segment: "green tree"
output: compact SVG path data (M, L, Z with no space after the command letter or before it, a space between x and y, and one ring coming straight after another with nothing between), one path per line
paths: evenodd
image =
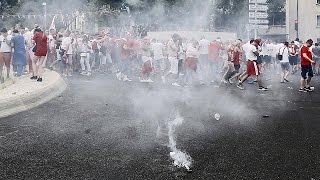
M268 5L269 7L268 11L269 17L268 16L269 24L270 25L285 25L285 21L286 17L285 12L285 0L268 0Z

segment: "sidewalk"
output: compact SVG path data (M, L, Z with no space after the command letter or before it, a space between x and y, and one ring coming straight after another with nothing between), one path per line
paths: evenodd
M59 74L54 71L46 70L43 76L43 82L38 82L30 79L30 75L23 76L20 78L12 78L12 80L8 80L3 84L1 85L0 92L0 118L15 114L35 107L48 101L52 99L60 94L65 90L66 86L64 81Z

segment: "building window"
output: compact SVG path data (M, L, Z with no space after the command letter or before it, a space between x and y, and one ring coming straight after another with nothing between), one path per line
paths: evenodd
M320 27L320 15L317 15L317 27Z

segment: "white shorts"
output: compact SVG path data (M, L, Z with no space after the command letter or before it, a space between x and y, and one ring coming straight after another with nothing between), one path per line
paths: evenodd
M164 71L166 68L166 63L164 58L160 58L162 59L155 59L154 61L155 67L157 70Z
M111 56L108 52L106 55L101 54L101 63L102 65L106 65L107 63L111 64L112 62Z
M169 57L168 60L169 58L170 66L170 71L169 72L173 74L178 74L178 66L179 60L175 57Z

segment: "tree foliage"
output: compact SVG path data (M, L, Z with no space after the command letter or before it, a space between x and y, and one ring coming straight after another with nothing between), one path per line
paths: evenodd
M201 0L203 1L195 0L75 0L69 1L75 3L69 3L66 7L65 2L69 0L57 0L53 1L48 1L48 5L53 4L54 2L56 8L49 8L48 11L52 13L68 13L77 9L84 11L102 11L106 4L108 8L115 9L120 9L124 6L128 6L132 12L147 12L149 9L155 7L157 3L161 3L164 5L165 15L169 21L174 20L178 21L179 17L198 16L199 11L205 15L207 19L201 19L201 21L208 21L210 25L216 30L224 30L237 31L241 32L245 31L245 26L248 22L248 0ZM41 4L43 2L39 0L0 0L0 14L14 14L18 12L20 13L25 4ZM269 20L271 25L280 25L285 23L284 0L268 0L269 6ZM34 5L30 5L23 10L27 13L43 13L41 8ZM164 17L158 17L152 14L147 14L151 16L150 21L153 22ZM203 3L207 3L212 2L211 4L205 5L200 5ZM79 3L83 6L78 7ZM206 12L203 12L205 6ZM197 3L197 7L193 5ZM197 9L198 12L193 11Z

